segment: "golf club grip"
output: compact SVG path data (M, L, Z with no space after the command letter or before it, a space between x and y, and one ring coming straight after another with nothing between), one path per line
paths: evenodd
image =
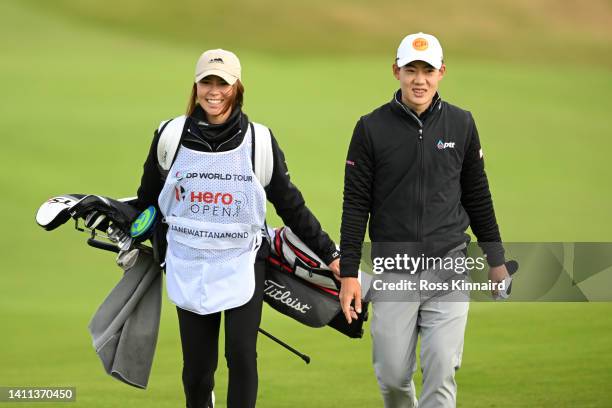
M96 248L116 253L119 253L119 248L115 245L104 242L99 241L92 238L87 239L87 244L95 248Z

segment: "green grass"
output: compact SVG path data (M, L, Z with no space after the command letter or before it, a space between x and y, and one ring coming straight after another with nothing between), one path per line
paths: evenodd
M457 55L504 61L520 60L562 63L577 63L612 67L612 55L608 52L612 42L612 7L607 0L587 0L582 2L541 0L472 0L465 2L442 0L435 2L408 3L401 0L378 2L363 0L313 0L301 2L271 0L219 2L202 3L198 0L187 0L172 3L162 0L133 0L128 3L120 0L97 1L93 0L21 0L59 16L99 27L104 30L125 33L149 40L154 39L171 45L188 44L197 48L219 46L240 50L254 50L275 54L320 56L347 53L361 57L365 54L380 53L390 56L399 43L401 36L411 32L426 31L442 37L449 62Z
M102 19L94 24L85 15L76 20L60 3L54 12L36 3L0 2L0 41L3 51L0 67L2 136L0 186L3 191L0 243L4 256L0 301L0 385L76 385L79 402L52 406L113 407L174 407L182 405L180 344L174 309L166 298L150 387L145 393L108 378L91 347L86 326L96 308L121 275L110 255L85 247L85 236L74 233L69 226L48 234L34 224L35 209L49 196L69 192L98 193L116 197L134 195L153 130L161 120L182 113L191 83L192 67L203 46L169 36L160 42L160 33L130 32ZM509 63L473 59L468 52L451 56L441 92L445 99L471 110L477 119L501 229L506 241L611 241L609 148L612 74L604 65L560 65L516 59ZM298 44L304 54L257 49L249 39L240 55L243 63L247 114L272 128L286 154L292 176L327 231L338 239L344 155L356 119L389 99L397 84L390 74L391 54L355 55L351 50L333 55L304 40ZM467 330L463 366L458 374L460 407L609 407L612 373L612 304L558 304L472 304ZM361 407L382 406L370 362L370 338L350 342L329 329L310 330L265 308L263 327L311 355L313 362L309 367L263 337L259 344L260 384L259 407L326 407L338 403ZM222 402L226 387L226 370L220 361L217 391ZM159 18L159 10L151 9L152 18ZM307 159L317 151L315 163ZM280 224L273 214L271 224Z

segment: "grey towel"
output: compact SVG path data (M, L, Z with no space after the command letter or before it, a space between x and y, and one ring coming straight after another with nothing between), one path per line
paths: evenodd
M89 331L93 340L93 345L107 373L113 377L130 385L143 389L147 386L158 335L161 311L162 287L161 269L151 253L141 250L135 265L124 273L123 277L106 298L96 312L89 325Z

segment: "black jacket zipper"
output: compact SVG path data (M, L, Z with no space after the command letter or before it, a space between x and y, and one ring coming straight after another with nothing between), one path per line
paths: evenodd
M416 241L419 242L421 241L422 233L422 221L424 210L423 188L424 170L424 154L423 131L422 123L419 132L419 142L418 140L420 151L420 169L418 179L419 186L418 187L418 199L417 228L417 234Z
M411 117L416 121L419 127L418 134L419 156L420 164L419 162L418 185L417 218L417 229L416 242L420 242L422 234L422 218L424 211L423 187L424 171L424 156L423 133L423 122L401 102L397 99L397 93L394 98L395 102Z
M193 132L192 132L190 128L187 128L187 132L199 139L197 140L204 144L208 147L210 152L213 152L212 146L205 140L200 136Z

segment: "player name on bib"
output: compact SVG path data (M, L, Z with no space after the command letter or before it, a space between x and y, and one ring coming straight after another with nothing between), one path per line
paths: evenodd
M176 232L200 238L223 239L245 239L249 237L249 232L215 231L200 230L176 225L172 225L171 229Z

